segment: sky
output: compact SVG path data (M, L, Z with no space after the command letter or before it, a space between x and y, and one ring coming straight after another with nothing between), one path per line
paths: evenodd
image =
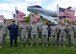
M75 10L76 12L76 0L0 0L0 15L4 15L4 17L9 19L12 18L12 12L15 13L15 7L17 7L17 9L23 12L27 15L30 13L27 11L27 7L30 6L35 5L39 5L43 7L45 9L53 11L57 11L57 5L58 3L59 7L67 8L67 7L71 6L73 10ZM76 15L76 14L75 13L75 15Z

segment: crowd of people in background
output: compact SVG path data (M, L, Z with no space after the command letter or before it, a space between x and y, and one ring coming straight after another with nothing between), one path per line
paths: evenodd
M13 47L13 41L15 45L16 48L18 46L17 41L19 37L20 40L20 46L23 47L25 43L26 46L37 46L41 45L44 46L59 47L66 47L66 43L68 39L68 46L73 48L74 46L74 35L75 37L74 32L74 24L73 26L71 22L67 22L67 24L66 24L62 22L60 22L57 24L49 22L48 23L47 25L45 21L44 23L41 19L37 22L33 21L31 24L30 22L28 23L25 22L27 21L15 22L15 20L12 20L10 24L8 26L5 22L5 19L4 21L0 26L0 48L4 47L5 45L6 47L6 41L7 39L6 38L7 34L6 36L7 32L7 28L9 30L10 40L10 47ZM30 41L30 45L29 43Z

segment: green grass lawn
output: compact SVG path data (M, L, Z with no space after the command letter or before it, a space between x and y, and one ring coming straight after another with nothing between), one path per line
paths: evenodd
M7 47L3 48L0 49L0 54L76 54L76 40L75 43L75 47L73 48L71 48L67 46L65 48L61 47L53 47L47 46L49 47L43 46L45 47L41 46L36 47L38 46L34 46L30 47L32 46L27 47L27 46L20 47L19 40L18 43L18 47L14 47L10 48L9 45L9 40L7 40L7 44L6 42Z

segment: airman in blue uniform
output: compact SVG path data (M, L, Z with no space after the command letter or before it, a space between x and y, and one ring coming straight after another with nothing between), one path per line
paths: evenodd
M14 20L12 20L12 23L7 27L9 31L10 35L10 47L14 46L13 45L13 40L16 48L17 46L17 42L18 30L18 26L16 25Z

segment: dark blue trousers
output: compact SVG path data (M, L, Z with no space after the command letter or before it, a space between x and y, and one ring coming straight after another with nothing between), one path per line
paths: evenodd
M48 41L49 43L49 38L51 35L51 31L49 29L48 34Z
M13 44L13 40L16 48L17 45L17 35L11 35L10 33L10 46L11 48Z

